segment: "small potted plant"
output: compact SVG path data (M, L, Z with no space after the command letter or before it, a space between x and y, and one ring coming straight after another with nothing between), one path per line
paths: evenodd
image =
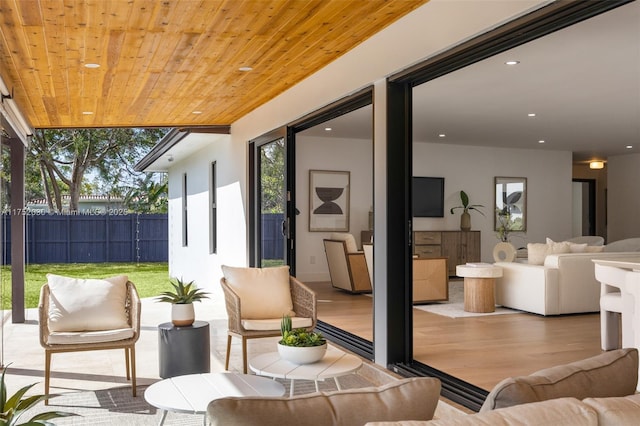
M323 358L326 352L327 346L326 339L318 332L309 331L303 328L292 329L292 319L288 316L283 316L281 323L281 330L282 338L278 343L278 351L281 358L296 364L307 364L316 362Z
M41 401L47 402L49 398L56 395L36 395L24 397L25 393L31 389L36 383L25 386L12 395L8 397L7 389L5 383L5 374L8 368L4 368L0 381L0 402L1 406L0 419L0 425L14 426L28 425L53 424L47 420L63 417L78 416L74 413L55 411L42 412L34 415L31 419L24 423L18 423L21 417L26 411L35 406Z
M484 207L483 205L475 204L470 204L468 195L462 189L459 194L462 205L450 208L450 213L453 214L456 209L463 209L463 212L461 216L460 227L461 231L467 231L471 230L471 224L469 211L474 210L478 212L484 216L484 213L478 207Z
M194 281L185 284L182 279L175 279L169 280L174 290L162 292L156 301L171 303L172 307L171 315L172 323L176 326L191 326L195 320L195 314L193 302L200 301L208 297L208 293L194 286Z

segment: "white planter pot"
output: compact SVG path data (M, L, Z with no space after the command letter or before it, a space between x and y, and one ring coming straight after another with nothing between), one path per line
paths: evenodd
M295 347L282 345L278 343L278 351L281 358L295 364L310 364L321 360L325 355L327 348L327 344L319 346L307 347Z
M193 304L172 304L171 316L171 320L174 325L179 327L182 326L191 326L195 319L195 314Z

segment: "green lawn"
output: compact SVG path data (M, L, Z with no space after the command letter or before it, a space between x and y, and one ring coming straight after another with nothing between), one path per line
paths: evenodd
M171 289L168 272L168 263L103 263L95 264L89 263L67 264L30 264L26 266L25 277L25 307L34 309L38 304L40 288L47 280L46 273L83 278L100 278L124 274L134 283L141 297L151 297L156 296L163 291ZM11 309L11 271L10 266L0 267L2 287L2 309Z

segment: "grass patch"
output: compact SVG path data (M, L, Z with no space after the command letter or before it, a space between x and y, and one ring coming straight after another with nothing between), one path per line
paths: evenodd
M126 275L136 286L140 297L153 297L171 288L169 283L168 266L166 262L152 263L87 263L65 264L30 264L26 266L25 277L25 308L34 308L38 306L40 289L47 281L46 274L51 273L59 275L82 278L101 278L118 275ZM2 309L11 309L11 266L1 266L3 298L2 302Z

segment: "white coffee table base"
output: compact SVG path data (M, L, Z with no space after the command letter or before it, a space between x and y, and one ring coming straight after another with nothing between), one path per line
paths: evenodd
M341 391L341 387L338 378L356 372L362 367L362 360L358 357L347 353L329 345L326 354L323 359L316 363L300 365L281 359L277 352L266 353L252 358L249 363L251 370L257 374L263 376L286 379L290 380L290 396L294 395L295 380L313 380L315 383L316 391L319 391L318 382L327 379L334 379L337 389Z
M210 401L229 396L265 396L272 397L284 395L285 389L283 385L273 380L253 375L247 375L235 373L223 372L216 373L193 374L173 377L154 383L145 390L144 397L147 402L163 411L159 425L163 425L169 411L194 414L204 414L203 425L206 425L206 410Z

